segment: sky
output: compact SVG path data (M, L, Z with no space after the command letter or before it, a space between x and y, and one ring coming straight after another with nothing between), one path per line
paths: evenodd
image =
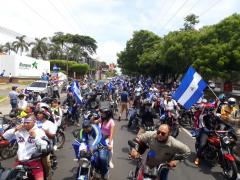
M131 38L134 31L143 29L151 31L161 36L165 35L169 32L183 27L184 19L187 15L193 13L199 16L200 23L195 27L198 28L207 25L215 24L234 13L240 13L240 0L6 0L0 0L0 44L11 42L15 40L14 36L10 36L1 28L6 28L22 35L26 35L29 41L33 41L35 37L39 38L44 37L51 37L56 32L60 32L92 36L96 40L98 48L95 57L100 60L109 63L117 63L117 58L116 54L125 48L127 41Z

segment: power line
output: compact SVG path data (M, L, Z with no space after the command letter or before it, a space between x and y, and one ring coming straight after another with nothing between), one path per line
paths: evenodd
M19 37L24 35L19 33L4 27L0 26L0 33L10 36L15 37L13 38ZM33 40L33 39L26 36L25 38L27 42L32 42Z
M71 26L71 28L75 29L76 32L75 26L74 28L71 24L71 22L70 24L67 18L66 20L66 17L60 12L62 11L59 11L57 7L55 5L51 0L48 0L48 1L58 14Z
M65 0L60 1L62 4L64 8L71 17L74 22L75 23L77 27L79 32L81 32L81 29L78 27L80 27L78 22L77 22L75 17L67 7L67 6L64 1Z
M221 1L223 0L218 0L215 2L208 8L199 15L200 16L198 17L203 16L210 10L215 6Z
M158 15L160 18L160 15L163 15L164 9L167 3L165 2L169 2L165 0L162 6L163 11L161 11ZM173 4L174 4L174 3L173 2Z
M44 21L48 24L49 24L49 25L52 29L53 30L55 31L56 29L54 25L40 14L33 8L28 4L27 4L25 0L22 0L22 1L25 5L26 6L38 16Z
M178 14L188 1L189 0L185 0L184 2L177 10L170 18L162 27L163 27L169 24L170 21Z

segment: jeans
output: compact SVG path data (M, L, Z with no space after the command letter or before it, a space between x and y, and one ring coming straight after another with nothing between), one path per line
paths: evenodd
M10 103L12 107L12 110L17 108L17 100L16 99L12 99L11 98Z
M168 180L168 176L169 170L168 168L165 168L161 170L160 175L159 175L161 180Z
M103 149L99 150L94 153L94 157L95 161L94 160L94 165L96 169L100 170L101 175L103 176L107 174L108 173L109 157L109 151L106 149Z
M196 142L198 145L197 157L200 158L202 154L202 152L207 143L208 137L208 133L202 128L200 131L200 132L196 140L198 142Z

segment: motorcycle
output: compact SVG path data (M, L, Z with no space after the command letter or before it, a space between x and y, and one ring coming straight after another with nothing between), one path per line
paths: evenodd
M181 109L179 113L180 113L179 117L178 121L179 119L179 124L185 127L187 126L188 127L193 128L194 120L194 109L192 108L188 110L182 109Z
M47 155L48 154L52 151L52 147L50 142L48 139L44 138L42 139L46 141L47 141L48 145L47 146L43 148L44 147L37 146L38 152L34 154L33 155L31 159L23 162L22 163L21 165L17 165L15 168L11 169L7 169L1 166L1 163L0 166L0 179L9 180L21 180L23 179L34 180L34 178L32 174L32 170L41 168L39 167L34 167L27 165L28 163L29 162L37 160L40 160L43 155ZM54 159L50 157L51 164L54 164L54 162L52 162ZM53 170L52 169L51 175L53 174ZM46 179L47 179L47 177L43 178Z
M161 174L164 169L168 169L170 168L168 164L168 162L161 163L157 166L153 167L150 168L142 158L141 155L140 157L136 159L137 163L137 165L135 171L130 171L128 177L129 180L152 180L161 179ZM185 154L176 154L170 159L173 160L178 160L180 161L185 159L189 156ZM156 156L156 152L151 150L147 152L147 155L146 160L150 158L154 158ZM133 141L128 141L128 145L130 146L130 149L133 148L137 149L138 144Z
M2 158L3 159L7 159L11 157L13 157L17 154L18 146L18 145L15 138L13 137L10 141L3 139L0 140L0 155ZM6 119L3 118L5 117L1 117L0 120L0 126L1 130L0 135L1 137L3 133L12 128L16 126L16 123L12 121L10 121Z
M65 135L64 131L65 129L63 125L60 125L57 130L56 135L56 143L57 149L61 149L64 145L65 141Z
M139 122L140 124L140 117L139 113L140 115L139 109L138 109L134 107L133 108L129 108L128 111L128 113L127 118L129 122L128 124L128 128L133 128L138 132L140 127Z
M79 165L77 174L77 178L78 180L93 179L97 179L102 180L103 178L100 171L99 166L97 163L98 161L95 156L94 154L96 151L100 151L103 150L108 151L107 146L102 143L99 144L96 150L92 151L91 152L90 147L83 142L81 142L78 138L79 134L79 130L76 130L72 132L75 139L72 145L74 149L76 158L75 161L78 162Z
M201 155L202 160L203 159L209 164L213 166L218 163L219 164L220 164L223 170L223 173L226 179L231 180L236 180L237 178L237 173L238 171L235 159L232 152L232 147L233 147L235 143L235 139L232 135L231 131L227 130L219 130L221 131L216 130L214 131L209 131L209 135L206 146L205 146ZM197 153L199 146L198 142L197 140L195 146L196 151Z

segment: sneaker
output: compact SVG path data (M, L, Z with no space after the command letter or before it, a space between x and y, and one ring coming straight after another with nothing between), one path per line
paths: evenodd
M113 165L112 161L109 162L109 166L112 170L114 167L114 163Z
M200 165L200 159L198 158L196 158L194 162L195 165L198 166Z

